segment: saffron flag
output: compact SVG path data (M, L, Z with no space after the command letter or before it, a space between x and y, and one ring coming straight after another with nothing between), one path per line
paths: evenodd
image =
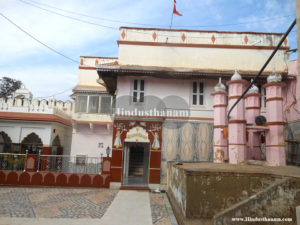
M175 14L179 16L181 16L183 15L179 13L176 9L176 0L174 0L174 3L173 14Z

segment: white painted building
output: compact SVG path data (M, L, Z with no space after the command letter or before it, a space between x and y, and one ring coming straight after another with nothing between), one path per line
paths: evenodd
M0 152L19 153L25 153L27 149L29 153L37 154L40 149L42 154L70 154L71 150L72 126L71 122L72 106L72 101L61 102L63 101L57 101L53 98L48 101L44 99L42 100L32 99L32 94L24 86L14 93L13 97L8 99L0 98Z
M72 150L71 155L84 155L93 157L106 156L106 149L108 146L111 150L112 140L112 119L111 114L113 98L107 91L100 80L95 67L98 64L113 64L117 63L117 58L88 57L82 56L80 60L79 70L78 83L73 89L73 93L72 97L75 101L75 105L72 116L72 124L73 128L72 139Z

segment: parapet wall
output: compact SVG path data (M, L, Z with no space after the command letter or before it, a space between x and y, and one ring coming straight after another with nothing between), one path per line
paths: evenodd
M49 101L45 99L40 100L36 99L31 100L27 99L11 98L6 99L4 98L0 98L0 112L9 112L30 113L39 113L52 114L56 114L63 117L70 117L72 113L73 105L74 104L70 101L58 101L54 99L50 99Z
M179 224L201 224L204 222L214 223L218 225L227 224L231 224L231 217L239 217L244 218L244 216L254 217L291 217L295 222L295 207L300 204L300 183L299 170L292 168L279 168L275 171L273 167L268 167L241 165L206 163L184 163L180 165L173 162L168 162L168 177L167 192L175 214Z

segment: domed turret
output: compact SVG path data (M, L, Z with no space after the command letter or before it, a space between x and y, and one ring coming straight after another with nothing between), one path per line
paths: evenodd
M273 68L272 73L273 74L270 74L267 78L267 83L276 82L281 82L282 78L283 77L279 74L276 74L276 72L275 68Z
M248 93L259 93L259 90L257 86L253 84L249 90ZM251 83L253 80L254 79L251 79Z
M16 90L13 95L13 98L20 98L25 99L32 100L33 95L32 94L25 86L26 85L22 85L20 89Z
M240 74L239 74L237 69L235 69L235 72L231 78L231 80L242 80L242 78Z
M215 87L214 86L214 90L217 92L220 91L224 91L222 92L226 91L226 87L225 86L221 81L221 76L219 79L219 83L217 83Z

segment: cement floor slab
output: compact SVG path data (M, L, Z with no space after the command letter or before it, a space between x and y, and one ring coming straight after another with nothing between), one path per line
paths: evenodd
M101 225L118 225L122 224L139 225L143 224L144 225L152 225L152 221L150 203L149 192L145 191L131 191L121 190L119 192L101 220Z
M143 191L123 191L107 189L69 188L14 187L4 186L0 186L0 225L49 225L90 224L104 225L117 224L127 225L138 224L169 225L173 225L172 219L168 210L162 193L152 193Z

